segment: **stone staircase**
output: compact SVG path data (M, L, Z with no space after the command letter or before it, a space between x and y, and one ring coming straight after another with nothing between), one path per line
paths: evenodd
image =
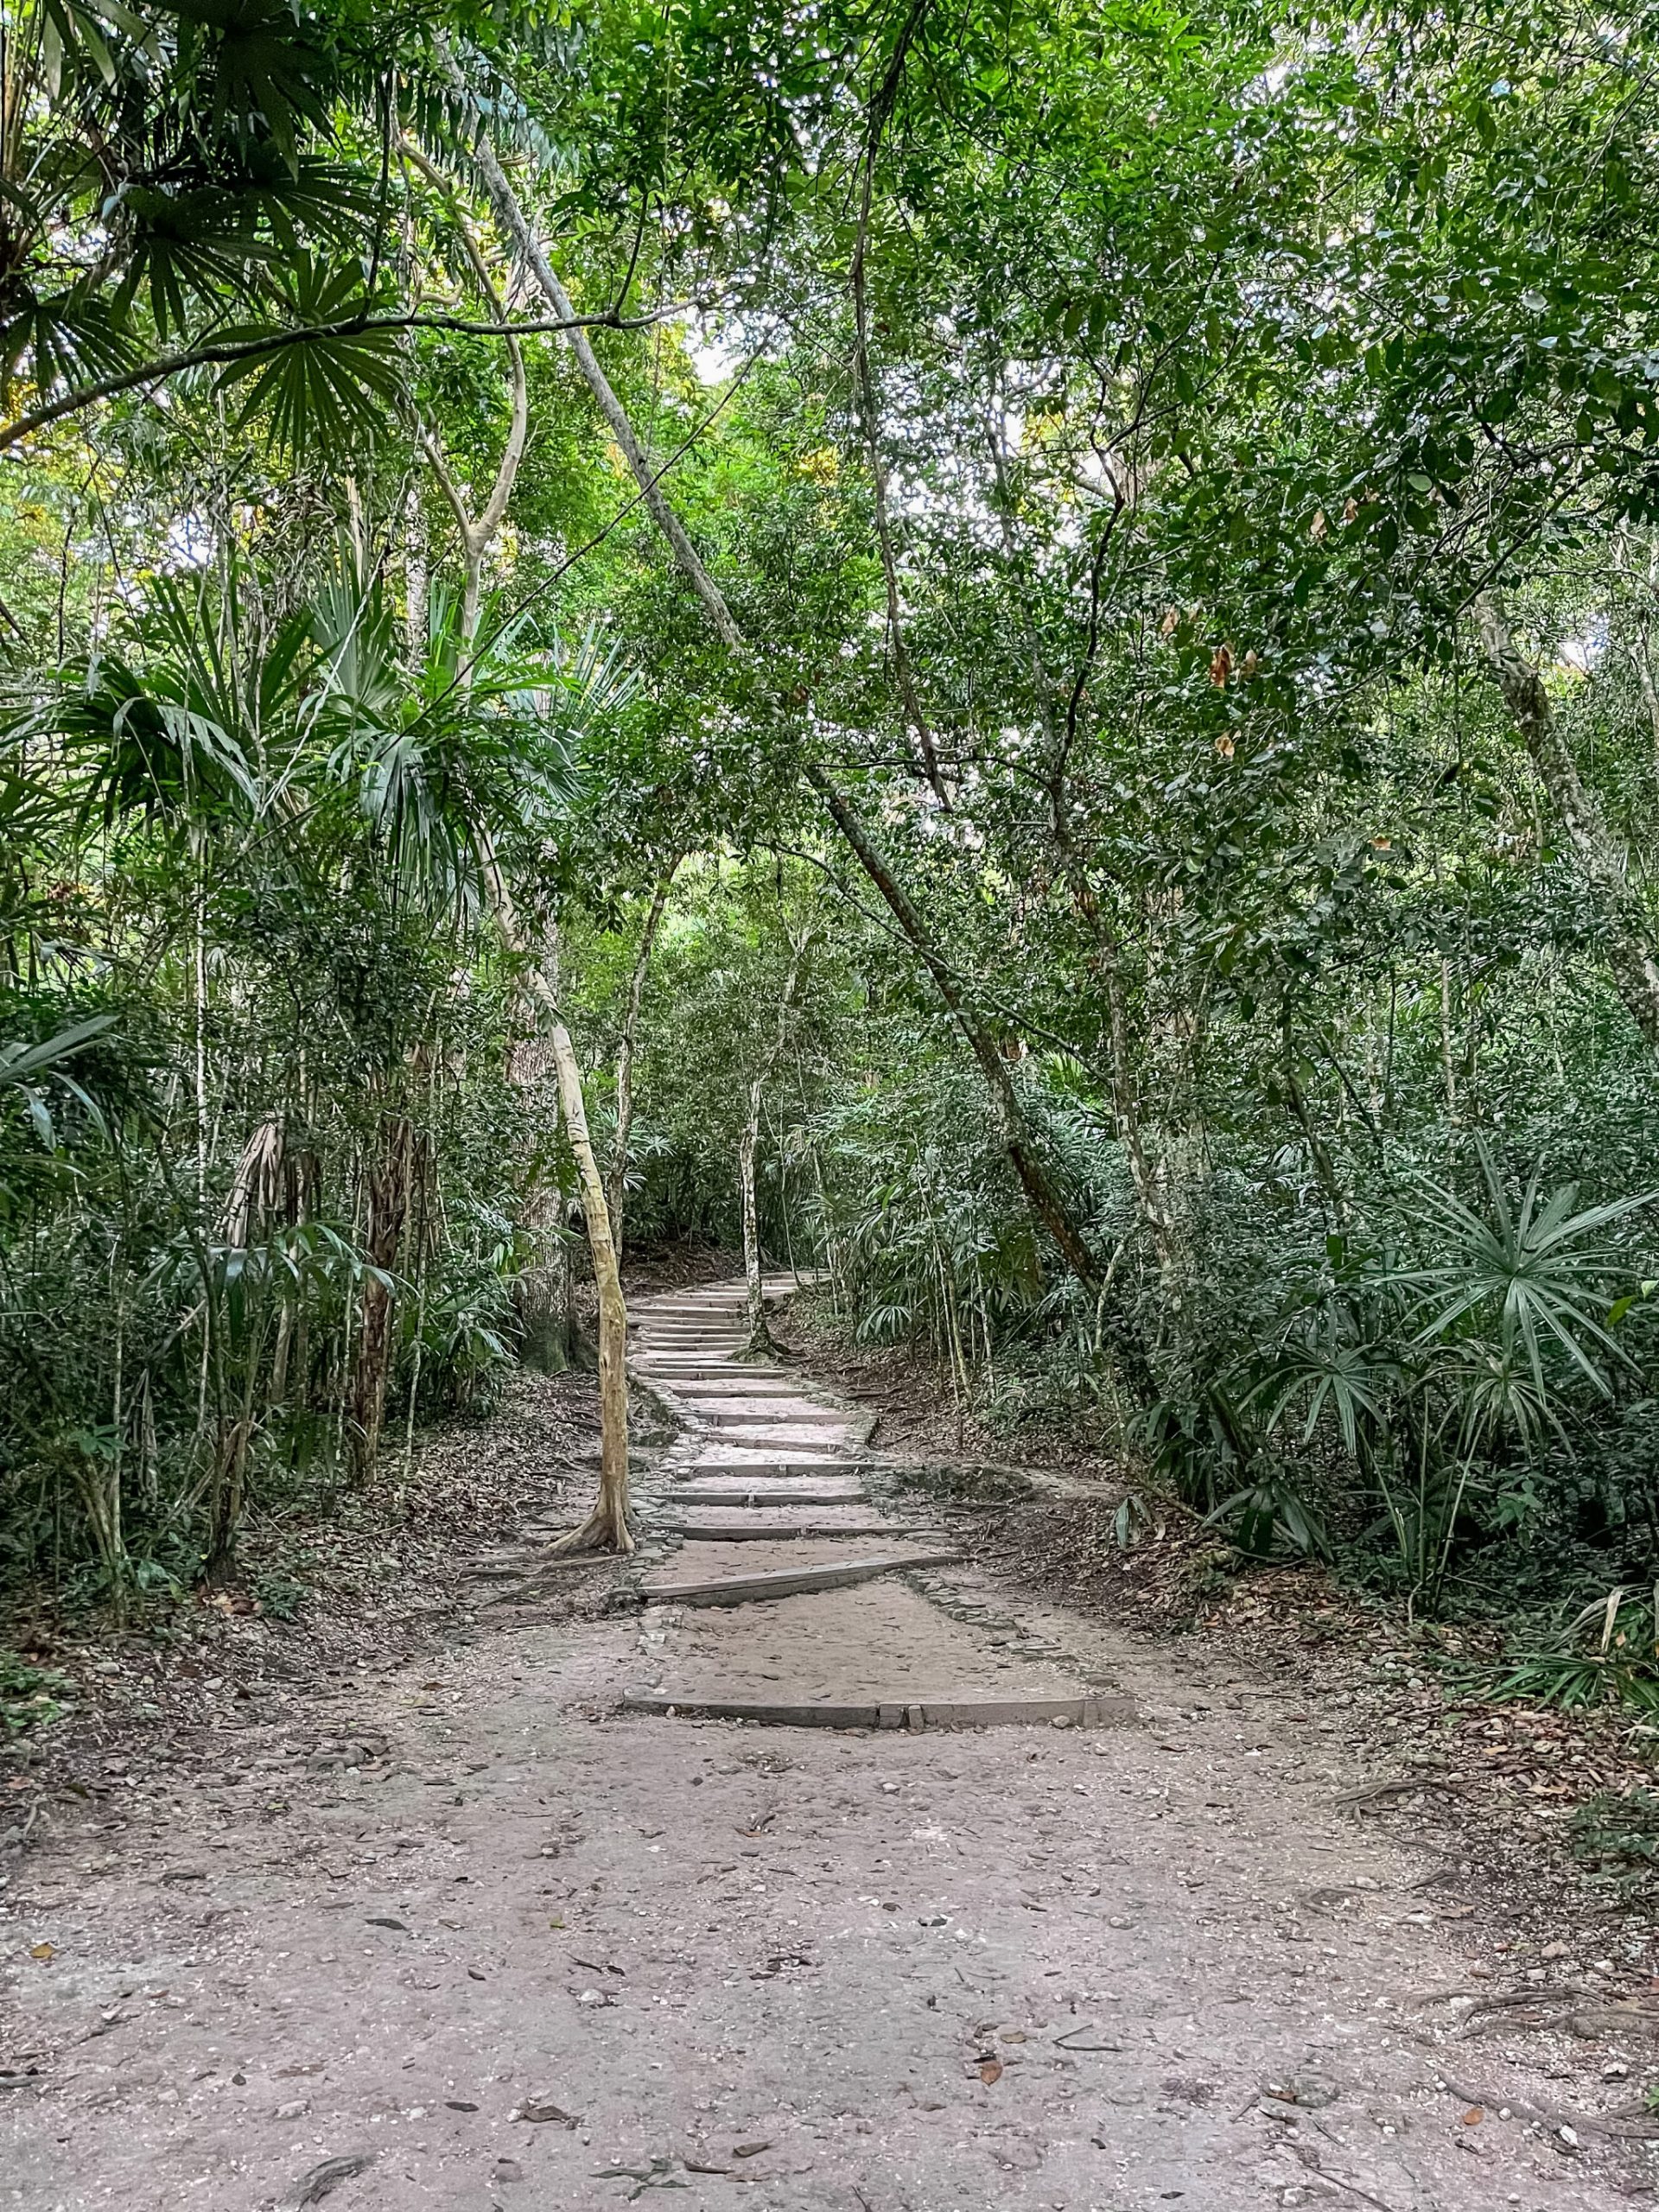
M639 1593L647 1608L642 1641L651 1677L624 1698L632 1710L786 1725L918 1729L1024 1722L1092 1726L1124 1717L1124 1700L1075 1680L1052 1653L1015 1652L952 1613L933 1577L957 1558L947 1538L879 1507L866 1487L873 1419L779 1363L747 1359L746 1293L738 1281L636 1300L630 1321L632 1375L666 1402L683 1427L641 1500L646 1539ZM791 1294L797 1283L786 1275L766 1283L769 1302Z

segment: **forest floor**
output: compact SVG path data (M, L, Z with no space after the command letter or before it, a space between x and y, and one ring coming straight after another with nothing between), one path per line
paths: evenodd
M1656 2196L1643 2093L1659 2075L1645 1930L1585 1919L1548 1945L1454 1824L1429 1823L1427 1794L1376 1795L1400 1771L1298 1657L1294 1675L1214 1636L1153 1637L1039 1589L1025 1537L917 1580L906 1662L969 1636L982 1668L1058 1669L1114 1690L1109 1726L848 1732L631 1714L620 1698L701 1631L629 1600L638 1564L556 1565L544 1539L591 1484L592 1385L524 1382L495 1421L431 1441L378 1522L366 1510L297 1621L217 1611L168 1649L137 1639L52 1656L85 1681L78 1712L39 1736L10 1781L14 1841L0 1933L0 2209L242 2211L327 2201L340 2212L583 2212L672 2188L691 2206L823 2212L1116 2212L1166 2201L1205 2212L1325 2203L1414 2212L1614 2206ZM753 1636L791 1664L782 1605L720 1615ZM647 1497L671 1442L642 1390Z
M1125 1550L1113 1528L1126 1489L1122 1478L1065 1428L1034 1423L1011 1440L962 1414L945 1374L907 1349L851 1347L810 1306L779 1328L779 1343L796 1365L877 1417L871 1447L888 1470L888 1495L925 1497L931 1515L1007 1583L1158 1644L1229 1653L1278 1682L1292 1706L1314 1705L1379 1786L1370 1813L1384 1826L1479 1868L1478 1899L1465 1909L1497 1970L1559 1975L1560 1961L1615 1948L1632 1968L1651 1965L1659 2003L1659 1882L1637 1876L1627 1891L1587 1874L1573 1849L1574 1816L1602 1794L1659 1786L1655 1729L1618 1705L1569 1713L1480 1694L1481 1662L1501 1646L1495 1630L1408 1622L1402 1607L1370 1597L1308 1561L1269 1567L1247 1562L1197 1515L1162 1501ZM1395 1789L1402 1776L1421 1779L1417 1790Z

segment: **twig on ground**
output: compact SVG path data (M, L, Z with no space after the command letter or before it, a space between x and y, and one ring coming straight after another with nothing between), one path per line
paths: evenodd
M1377 2212L1394 2212L1394 2209L1383 2200L1358 2184L1333 2173L1324 2167L1315 2149L1309 2145L1294 2145L1290 2146L1304 2167L1333 2187L1351 2195L1377 2209Z
M1335 1805L1354 1809L1421 1791L1434 1790L1451 1795L1463 1795L1468 1787L1465 1781L1424 1775L1380 1781L1340 1793L1332 1801Z

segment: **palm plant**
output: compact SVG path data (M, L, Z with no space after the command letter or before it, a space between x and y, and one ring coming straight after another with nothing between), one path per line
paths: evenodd
M1548 1437L1566 1442L1567 1414L1584 1394L1605 1400L1630 1362L1611 1332L1630 1301L1614 1298L1631 1274L1630 1250L1605 1232L1651 1203L1651 1193L1581 1209L1570 1183L1545 1196L1535 1172L1516 1205L1490 1147L1476 1149L1485 1205L1478 1211L1455 1192L1420 1177L1402 1212L1404 1232L1433 1257L1412 1261L1358 1254L1344 1262L1245 1375L1244 1404L1261 1410L1268 1437L1299 1414L1304 1451L1328 1427L1354 1465L1392 1536L1412 1605L1439 1604L1471 1497L1492 1491L1497 1471L1514 1459L1527 1464Z
M1465 1371L1466 1415L1477 1428L1503 1421L1529 1435L1536 1419L1548 1419L1554 1392L1546 1369L1564 1357L1571 1375L1604 1399L1612 1394L1610 1370L1628 1364L1605 1318L1598 1319L1592 1304L1609 1313L1611 1291L1629 1277L1630 1255L1604 1232L1653 1204L1659 1193L1646 1192L1580 1210L1577 1185L1568 1183L1543 1198L1537 1170L1530 1175L1518 1208L1513 1204L1491 1147L1482 1139L1475 1147L1487 1209L1478 1212L1453 1192L1422 1180L1407 1217L1424 1243L1439 1253L1433 1262L1389 1270L1385 1280L1407 1294L1416 1330L1413 1344L1426 1351L1472 1338L1497 1354Z

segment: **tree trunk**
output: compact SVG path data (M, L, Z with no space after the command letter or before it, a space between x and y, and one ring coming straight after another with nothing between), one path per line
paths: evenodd
M772 1045L752 1077L747 1119L739 1147L740 1189L746 1278L748 1329L746 1356L775 1358L777 1351L766 1319L761 1256L759 1236L755 1168L765 1089L786 1042L789 1016L813 927L810 922L792 946L791 963L779 1000L777 1029Z
M1473 606L1491 670L1541 779L1555 807L1586 878L1604 901L1608 924L1607 956L1617 990L1650 1049L1659 1053L1659 962L1655 957L1648 914L1629 880L1629 854L1583 783L1568 745L1561 734L1541 674L1522 657L1514 644L1501 602L1492 594L1481 594Z
M1079 1227L1034 1149L1008 1066L995 1039L963 997L951 969L933 949L917 910L874 845L857 815L820 766L810 763L805 772L899 925L964 1038L985 1081L1001 1143L1033 1211L1051 1235L1072 1273L1092 1294L1098 1288L1098 1272Z
M626 1360L626 1313L603 1185L588 1128L579 1063L559 1012L556 935L546 961L530 960L518 913L486 830L478 831L478 849L488 895L506 944L526 963L523 988L551 1020L549 1036L567 1129L577 1164L581 1193L599 1294L601 1466L600 1493L594 1509L580 1527L558 1541L554 1549L567 1551L608 1545L625 1554L634 1549L627 1525L630 1482Z
M635 1548L628 1525L630 1484L627 1417L626 1314L601 1177L588 1133L579 1064L567 1029L556 1019L550 1033L567 1130L576 1161L599 1300L599 1370L601 1425L601 1466L598 1498L586 1520L551 1547L560 1553L606 1547L627 1554Z
M613 1239L620 1267L623 1255L626 1185L633 1105L632 1073L639 1018L652 952L681 855L676 854L657 887L645 924L633 969L616 1064L616 1119L613 1146L607 1179L607 1199Z
M1094 1290L1098 1274L1085 1241L1032 1145L1020 1105L996 1045L963 998L945 965L930 948L918 914L875 852L849 806L821 768L810 764L805 773L895 915L960 1028L987 1083L1001 1137L1027 1201L1084 1287ZM658 477L582 330L573 327L564 334L582 373L639 488L642 502L656 522L717 635L734 652L743 652L745 641L722 595L659 486ZM486 134L480 133L475 148L479 168L497 213L558 319L572 321L575 310L504 171ZM456 94L467 98L465 80L440 41L439 52Z
M245 1502L247 1466L253 1425L245 1410L240 1418L220 1421L215 1445L215 1464L208 1548L204 1567L204 1580L210 1586L222 1586L234 1575L237 1538Z
M381 1156L369 1175L367 1214L364 1252L371 1271L365 1278L360 1300L359 1336L347 1428L353 1480L360 1486L371 1479L383 1423L392 1348L392 1294L386 1279L395 1266L409 1204L413 1128L406 1116L384 1116L381 1124Z
M739 1143L739 1176L748 1328L746 1356L752 1357L774 1350L765 1315L762 1265L759 1237L755 1173L755 1160L759 1135L761 1084L758 1079L751 1087L750 1110Z

